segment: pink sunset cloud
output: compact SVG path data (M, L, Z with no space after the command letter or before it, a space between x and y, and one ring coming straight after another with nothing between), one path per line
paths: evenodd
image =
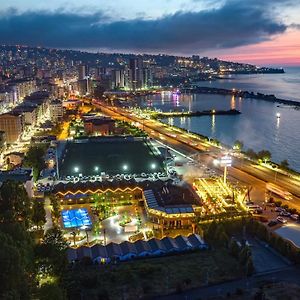
M218 51L214 51L213 54L225 60L236 61L255 64L260 65L272 65L281 66L291 65L300 66L300 29L289 29L288 31L280 35L269 41L254 45L238 47L239 48Z

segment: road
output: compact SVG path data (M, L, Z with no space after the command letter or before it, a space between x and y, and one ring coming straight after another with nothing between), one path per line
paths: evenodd
M186 133L174 128L172 128L156 120L148 119L139 117L132 113L120 107L112 107L100 102L94 102L94 105L100 109L104 113L115 119L121 120L129 122L133 122L139 127L148 133L150 137L161 140L172 147L190 156L198 156L200 160L208 165L213 167L213 160L224 155L224 150L220 147L214 146L207 142L203 139L193 134ZM293 200L288 201L289 206L300 210L300 183L298 179L275 171L263 166L258 165L248 160L238 157L234 157L233 163L232 167L228 168L228 175L252 187L252 195L255 195L256 200L265 201L266 182L271 182L294 195Z

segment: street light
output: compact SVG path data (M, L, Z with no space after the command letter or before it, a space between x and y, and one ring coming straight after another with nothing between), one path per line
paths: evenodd
M93 169L97 172L99 171L99 167L97 166Z
M126 164L123 165L123 170L126 171L128 170L128 165Z
M77 167L74 167L74 172L78 173L79 171L79 167L75 166Z
M154 163L151 164L151 169L154 169L152 170L156 169L156 164Z

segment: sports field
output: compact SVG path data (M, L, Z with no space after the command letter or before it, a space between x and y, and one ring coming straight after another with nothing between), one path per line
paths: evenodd
M90 176L99 175L103 172L110 175L123 174L135 174L161 172L164 172L163 163L163 159L155 150L148 141L143 140L109 139L105 138L103 139L99 138L99 139L75 142L69 142L66 146L59 167L60 173L60 177L69 176Z

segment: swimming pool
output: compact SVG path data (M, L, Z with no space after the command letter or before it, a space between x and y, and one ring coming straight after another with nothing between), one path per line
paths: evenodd
M79 228L84 226L85 227L90 227L92 224L91 219L88 213L87 209L83 208L80 209L64 210L61 212L62 218L62 220L64 228Z

